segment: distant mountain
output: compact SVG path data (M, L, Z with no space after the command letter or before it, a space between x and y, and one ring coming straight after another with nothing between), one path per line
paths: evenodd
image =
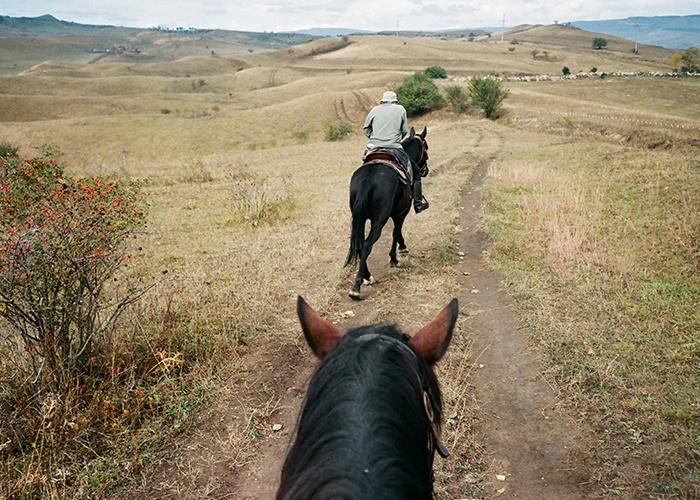
M684 49L690 46L700 47L700 14L683 16L633 17L621 19L594 21L577 21L569 23L573 26L597 33L607 34L650 45L656 45L668 48ZM12 17L0 15L0 36L36 36L43 37L50 36L75 35L113 37L125 37L143 31L144 28L123 27L106 25L86 25L57 19L49 14L37 17ZM357 34L371 34L377 32L347 28L314 28L277 34L282 36L297 35L309 38L291 39L286 43L302 43L310 38ZM441 30L427 31L424 33L450 34L471 31L467 28L459 30ZM194 30L199 33L208 32L226 33L226 30L210 30L205 28ZM495 32L501 28L481 28L475 31ZM245 32L249 38L257 38L253 32ZM416 34L422 32L410 32Z
M315 37L324 37L343 36L355 34L366 34L377 33L371 31L351 29L345 28L310 28L312 29L298 30L292 32L295 33L309 35Z
M398 31L394 30L373 31L345 28L313 28L305 30L297 30L289 33L309 35L317 38L352 35L387 35L389 36L398 34L399 36L412 37L429 35L450 37L450 38L470 36L492 33L501 29L499 28L454 29L427 31L411 30L413 31L403 30Z
M691 46L700 47L700 14L696 15L680 16L632 17L621 19L595 21L580 21L572 22L571 25L590 31L617 36L644 44L651 45L656 45L668 48L685 49Z
M690 46L700 47L700 14L684 16L630 17L631 18L594 21L575 21L568 24L588 31L616 36L648 45L654 45L674 49L684 49ZM387 34L395 32L385 31L381 32L369 31L346 28L314 28L305 30L299 30L292 32L317 37L340 36L356 34ZM476 32L501 32L501 27L490 28L442 30L427 31L422 33L450 34ZM404 35L408 34L415 35L422 32L414 31L400 33Z

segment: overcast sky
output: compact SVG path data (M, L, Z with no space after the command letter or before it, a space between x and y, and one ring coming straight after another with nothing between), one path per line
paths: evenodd
M521 24L547 24L589 20L615 19L639 16L681 15L700 14L700 0L471 0L337 0L204 0L104 0L98 1L76 0L0 0L0 14L15 17L34 17L49 13L58 19L85 24L113 25L144 28L158 26L171 28L186 27L251 31L284 31L331 27L373 31L392 30L433 30L463 28L501 27L504 14L506 27Z

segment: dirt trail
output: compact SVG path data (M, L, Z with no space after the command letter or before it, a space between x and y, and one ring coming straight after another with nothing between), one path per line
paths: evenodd
M509 296L501 288L499 275L483 266L481 259L486 242L479 228L480 187L486 175L487 165L483 162L477 169L463 192L461 203L464 208L461 225L460 247L465 254L460 266L469 276L461 299L461 307L469 313L468 330L472 337L473 359L478 368L473 373L472 383L476 388L481 410L480 424L490 462L485 491L489 497L550 499L583 498L589 496L581 446L584 440L583 432L558 408L556 395L540 374L540 364L536 356L528 347L528 334L519 324Z
M479 130L469 156L463 161L475 164L472 175L461 196L462 211L458 244L463 255L455 265L461 288L459 296L461 316L466 318L461 335L471 336L472 352L463 354L466 363L475 366L464 386L478 402L477 418L472 426L483 441L488 468L483 474L481 498L559 499L594 497L584 463L586 434L559 409L555 393L540 374L540 362L528 346L528 333L519 324L509 297L500 284L500 277L484 265L482 257L486 241L480 230L481 187L496 151L502 148L503 139L492 132ZM207 415L202 415L187 443L174 452L171 469L138 491L154 498L184 498L172 478L187 475L192 478L188 489L208 498L274 499L282 465L309 377L316 363L303 341L294 318L290 318L288 328L293 335L269 336L247 356L240 381L231 381L230 386L243 382L249 390L223 394ZM389 271L387 255L391 232L385 230L368 262L379 285L363 287L364 301L352 301L340 288L337 301L323 315L343 329L367 323L381 294L388 293L398 296L399 282L382 281ZM465 478L444 479L456 498L465 498L460 492L473 490L473 485L448 483ZM256 439L233 442L231 436L245 436L248 429L266 429ZM235 421L225 409L239 407ZM275 424L281 425L281 430L272 430ZM351 309L354 316L342 314Z
M472 336L473 350L471 361L477 366L472 380L480 406L479 431L484 436L489 465L483 492L486 498L564 499L585 498L591 496L583 456L584 433L558 408L556 395L540 374L540 364L536 356L528 347L527 332L519 324L508 295L501 289L499 276L484 266L480 259L486 243L479 226L480 188L487 173L488 161L482 161L462 195L461 203L464 210L461 218L460 249L466 254L459 264L459 275L464 276L459 308L468 313L467 332ZM268 443L259 450L258 466L241 476L237 491L237 498L273 498L277 479L287 442L279 439ZM373 294L378 293L378 287L364 287L366 299L358 303L346 298L339 299L337 310L351 309L356 316L341 323L344 328L364 323L371 310ZM373 254L372 269L379 281L387 271L386 258L388 237L383 237ZM312 368L307 365L295 374L294 384L297 403L302 403L299 387L303 388ZM293 425L293 419L286 422Z

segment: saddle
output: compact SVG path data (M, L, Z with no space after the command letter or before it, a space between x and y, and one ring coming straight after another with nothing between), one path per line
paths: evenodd
M391 148L366 149L363 155L363 165L370 163L382 163L390 167L396 171L399 177L401 184L410 186L413 182L413 171L411 165L404 161L404 157L400 155L395 154L395 149Z

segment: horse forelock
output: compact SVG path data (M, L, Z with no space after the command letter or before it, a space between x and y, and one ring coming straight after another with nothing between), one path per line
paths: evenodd
M433 381L438 391L434 375L417 356L415 362L401 349L389 342L362 341L361 337L369 333L382 335L404 343L409 339L392 325L374 325L353 330L346 333L317 368L310 383L298 426L296 442L290 450L283 471L282 489L299 492L298 497L307 498L337 496L341 493L360 498L369 492L384 497L416 497L416 492L424 491L429 499L432 489L430 474L431 454L427 447L426 416L422 396L423 388L415 370L425 370L425 376ZM295 498L295 495L283 496L279 498Z

